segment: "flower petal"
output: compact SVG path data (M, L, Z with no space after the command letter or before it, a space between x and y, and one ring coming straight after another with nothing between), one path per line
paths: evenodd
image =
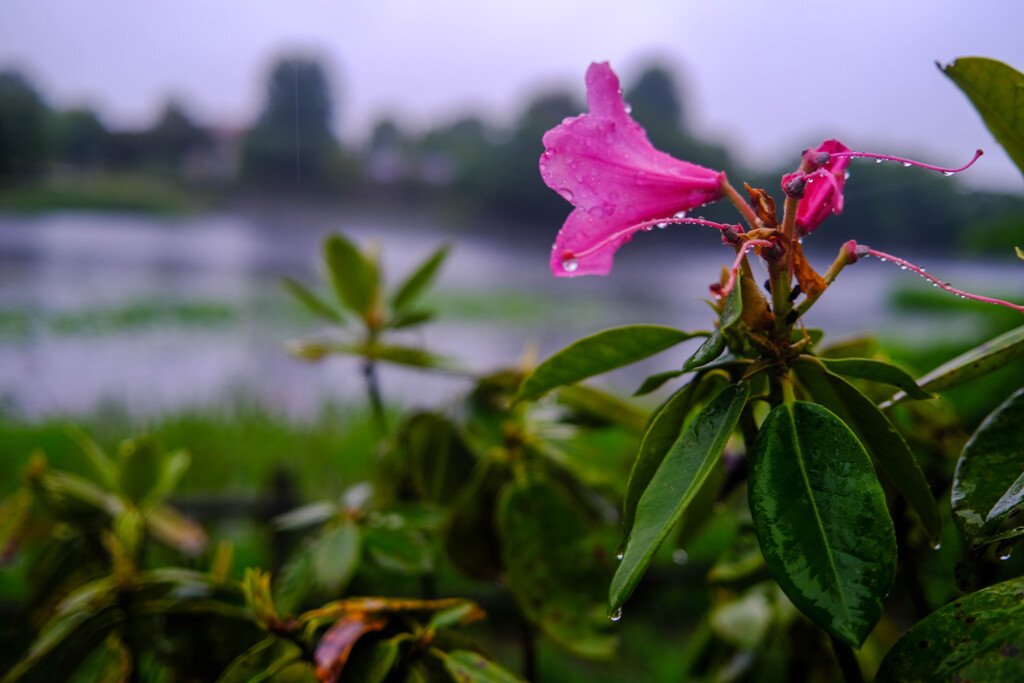
M807 174L808 181L804 196L799 203L795 223L802 236L808 234L818 227L829 215L841 213L843 202L842 192L845 184L846 168L849 162L850 157L830 157L828 161L821 165L818 170ZM820 153L848 152L852 151L836 139L826 141L816 149L805 153L805 158ZM827 172L832 178L823 177Z

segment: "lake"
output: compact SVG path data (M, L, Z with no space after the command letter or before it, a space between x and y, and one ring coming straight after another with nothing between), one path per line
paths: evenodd
M277 282L286 273L315 284L320 242L329 231L338 229L363 245L375 242L380 246L385 273L392 285L443 242L452 241L455 247L433 294L426 299L445 314L402 341L459 359L476 372L512 365L531 352L540 360L582 335L623 324L658 323L689 330L709 329L715 317L702 298L732 254L716 237L685 226L650 235L657 248L637 246L644 234L622 249L609 277L554 278L548 270L548 245L517 235L514 228L490 228L491 239L469 234L453 237L425 218L373 213L342 215L269 211L170 219L136 215L62 212L35 216L0 215L0 401L7 412L27 417L82 414L109 402L143 414L192 406L218 406L242 394L294 418L314 415L323 401L359 399L364 391L357 362L337 357L313 364L293 359L282 350L288 338L331 335L291 303ZM895 286L928 288L926 283L892 265L867 259L847 269L807 317L808 326L824 328L831 339L880 330L922 340L959 333L946 319L891 310L888 301ZM390 367L381 372L385 398L409 406L436 405L467 389L467 380ZM928 271L967 290L997 283L1000 291L1024 291L1024 268L1018 262L966 263L927 259ZM691 343L610 375L602 382L620 391L632 391L646 374L679 366L695 346ZM808 253L814 267L823 272L835 255Z

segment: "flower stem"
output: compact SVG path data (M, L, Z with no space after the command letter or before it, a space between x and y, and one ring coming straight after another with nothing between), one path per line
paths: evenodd
M364 362L363 369L363 373L366 381L367 391L374 422L380 437L386 436L388 429L386 415L381 395L378 376L376 370L376 363L371 359L367 358Z
M844 244L840 249L839 254L822 277L826 287L820 291L810 294L794 309L798 313L798 318L803 316L813 305L829 285L833 282L844 267L852 262L850 253Z
M721 187L724 195L737 209L743 217L748 226L753 229L763 226L750 206L727 180L723 179Z

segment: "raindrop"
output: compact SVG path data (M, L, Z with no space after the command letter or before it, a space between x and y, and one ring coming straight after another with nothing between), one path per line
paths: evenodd
M844 179L847 180L851 177L851 173L848 171L847 170L844 174Z
M620 607L609 614L610 620L614 622L621 620L622 616L622 611L621 607Z
M647 225L649 226L643 226L642 230L645 231L649 232L653 230L654 226ZM659 227L663 227L663 225L659 223Z
M998 547L996 552L999 559L1005 561L1011 559L1013 550L1013 544L1007 544Z
M937 551L941 549L941 543L937 543L932 546L932 549Z
M681 219L686 218L687 214L687 210L683 210L674 214L674 217L677 218Z
M663 229L667 227L668 227L669 223L659 223L655 226L659 229Z
M561 264L564 271L569 272L575 272L578 268L578 261L574 256L568 255L569 256L563 259Z
M624 555L621 551L616 554L616 558L619 562L620 561L623 559Z
M901 270L907 270L909 266L903 265L901 266Z
M638 185L642 185L649 184L650 178L648 174L642 171L636 173L634 177L634 183Z
M883 160L880 158L876 158L875 161L876 164L878 164L882 163Z
M888 259L884 257L881 257L880 260L882 262L886 262Z
M938 287L938 283L934 283L933 281L932 286L934 287Z
M632 106L628 103L624 103L624 107L625 111L627 114L631 114L632 110Z
M688 554L685 550L681 549L676 549L672 554L672 560L675 564L680 565L686 564L688 560Z
M902 162L904 167L910 167L912 164L909 162Z
M567 201L572 202L574 197L573 193L570 189L566 188L558 189L558 193Z
M954 172L950 171L943 171L942 174L943 175L948 177L954 175Z

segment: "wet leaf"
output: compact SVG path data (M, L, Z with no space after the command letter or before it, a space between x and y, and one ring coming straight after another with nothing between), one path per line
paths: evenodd
M998 142L1002 145L1019 169L1024 173L1024 75L1004 63L992 59L977 57L961 57L941 69L966 94L981 115L986 125Z
M339 299L347 308L363 317L367 315L374 305L379 284L376 264L361 253L355 245L342 236L336 234L328 237L324 244L324 256L335 291Z
M919 387L910 374L898 367L885 362L864 358L831 358L819 357L818 359L830 372L839 375L883 383L903 390L912 399L929 399L934 397Z
M920 378L917 383L922 390L928 392L941 392L995 371L1024 356L1024 326L1009 331L951 360ZM892 399L892 404L907 399L906 394L899 394Z
M895 535L882 490L864 448L846 425L828 410L814 403L796 402L775 407L763 422L755 445L751 465L749 492L752 519L767 565L787 596L802 612L835 637L858 648L881 616L882 601L891 588L895 574L896 554Z
M571 419L583 420L590 424L594 421L616 425L638 434L643 432L646 422L646 412L642 412L632 405L607 392L586 385L571 385L560 387L557 392L557 402L574 410Z
M804 357L798 361L796 368L799 379L814 399L840 418L857 436L875 463L886 473L893 484L915 511L932 543L939 543L941 524L937 504L921 468L903 437L879 408L867 397L843 379L827 371L819 359Z
M498 515L507 585L526 617L553 641L581 657L606 658L614 652L615 638L609 632L611 623L605 614L600 596L607 581L607 572L597 559L603 553L589 527L586 514L562 487L549 480L537 479L527 483L513 483L506 488L499 503Z
M397 290L392 300L392 307L397 311L403 310L411 304L432 282L451 249L448 244L440 248L425 260L407 279Z
M612 580L609 595L609 605L613 611L619 609L632 592L649 565L656 551L711 474L736 426L749 394L749 385L745 382L723 388L693 419L682 433L672 444L637 503L635 518L622 559Z
M669 381L686 373L683 369L657 373L646 378L638 389L633 394L634 397L645 395L656 390Z
M335 323L344 323L345 319L343 315L324 301L321 297L293 278L285 276L281 278L281 283L285 290L315 315Z
M648 325L634 325L606 330L580 340L560 351L539 365L523 382L515 398L516 401L536 400L555 387L574 383L638 361L670 348L695 335L667 327Z
M877 683L929 681L1003 681L1024 680L1024 579L1018 578L964 596L932 613L904 634L886 655L875 679Z
M714 331L685 363L683 367L684 372L696 369L710 363L719 357L726 347L726 341L722 331L735 325L741 318L744 306L743 292L746 288L742 284L742 279L738 278L733 288L726 297L718 325Z
M388 621L387 617L374 613L367 614L353 613L339 620L329 628L319 640L313 656L318 680L327 683L336 683L347 662L349 654L358 639L370 632L383 629Z
M952 490L952 507L955 521L969 543L974 547L988 542L988 537L998 533L1008 518L1024 506L1024 406L1024 388L1014 394L985 419L966 445L957 464Z

